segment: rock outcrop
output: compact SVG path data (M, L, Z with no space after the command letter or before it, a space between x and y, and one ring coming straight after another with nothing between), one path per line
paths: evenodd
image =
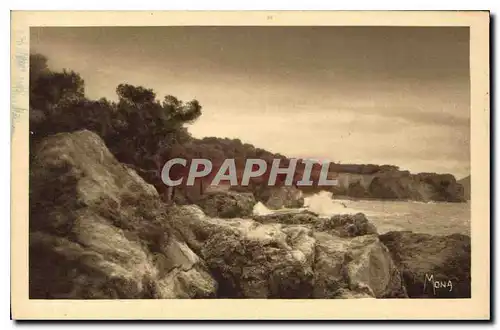
M406 297L405 288L401 285L402 279L392 260L389 252L376 235L367 235L355 237L341 237L325 232L316 231L314 226L298 224L286 225L279 223L262 223L248 219L220 219L208 217L197 206L181 206L170 209L172 213L170 217L191 249L204 259L219 285L218 297L233 298L299 298Z
M261 223L301 224L309 227L317 231L329 233L336 236L343 237L353 237L373 234L377 236L377 229L366 217L363 213L335 215L328 218L320 217L316 214L307 210L296 211L296 212L289 210L290 211L265 215L253 216L253 219Z
M257 200L262 202L270 209L277 210L283 208L301 208L304 204L304 197L302 191L293 186L281 186L271 187L264 185L254 190L254 194Z
M399 271L393 261L388 250L375 235L365 235L352 238L338 238L323 232L316 232L314 236L316 240L316 252L314 269L315 275L314 297L323 298L341 298L360 295L368 297L387 298L406 298L407 294Z
M379 237L375 228L363 214L341 215L325 218L303 209L282 210L274 214L249 217L255 201L252 195L230 191L208 193L199 200L199 205L167 205L161 201L156 189L144 181L136 172L115 159L98 136L88 131L62 133L45 138L32 147L30 158L30 299L100 299L233 298L380 298L411 297L470 297L470 239L462 234L441 237L403 232L392 232ZM278 198L287 207L300 204L300 196L290 191ZM435 284L451 280L453 288L436 288Z
M369 190L370 195L386 199L400 199L426 201L434 201L463 202L465 199L462 185L458 184L454 176L449 174L421 173L413 175L405 172L400 172L404 175L395 175L390 173L386 173L373 179L370 185Z
M62 133L46 138L31 149L30 183L30 298L46 299L50 298L63 299L162 298L178 298L215 297L217 284L210 275L204 263L175 233L168 223L164 208L154 187L145 183L134 171L118 162L111 154L98 136L88 131L81 131L73 133Z
M307 210L294 209L290 209L285 212L278 212L270 214L262 215L254 215L252 218L256 221L262 223L271 223L292 224L315 225L324 220L320 218L319 219L318 214L311 212Z
M471 294L471 278L470 274L471 264L471 256L470 237L465 235L457 234L446 236L437 236L407 232L390 232L380 236L380 240L388 247L403 276L408 295L413 298L469 298Z
M464 193L464 197L466 200L470 200L471 198L471 177L470 175L458 181L458 183L462 185Z
M331 188L330 190L334 196L340 196L364 199L405 200L428 201L459 202L465 201L464 187L458 183L453 175L449 174L424 173L412 174L407 171L391 170L393 171L385 171L372 174L356 174L340 173L336 175L339 177L339 185Z
M358 213L356 214L349 214L335 215L329 218L319 222L317 222L315 228L319 231L329 232L341 237L353 237L367 235L377 235L377 230L375 226L369 221L363 213Z
M208 216L225 218L244 217L250 216L253 211L253 207L257 203L252 193L240 193L228 190L229 191L221 191L207 192L199 199L196 202Z

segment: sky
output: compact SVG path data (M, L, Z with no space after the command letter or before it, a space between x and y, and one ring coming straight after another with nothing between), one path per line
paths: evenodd
M203 114L188 130L196 137L212 136L238 138L259 147L291 157L309 157L344 163L392 164L415 173L420 172L453 173L458 179L470 174L470 90L469 67L469 29L463 27L319 27L91 27L71 28L47 27L31 29L31 50L48 56L50 69L71 69L81 74L85 82L87 96L94 99L103 98L116 99L115 89L118 84L125 83L153 88L161 99L169 93L184 101L197 99L203 107Z

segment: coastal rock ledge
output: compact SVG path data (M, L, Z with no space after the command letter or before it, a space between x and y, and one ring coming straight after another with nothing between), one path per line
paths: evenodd
M393 231L380 236L380 240L388 247L403 276L409 297L414 298L471 298L471 255L470 236L455 234L444 236L437 236L408 232L399 232Z
M133 170L118 162L97 135L87 130L73 133L62 133L47 137L32 148L30 158L30 299L115 299L216 298L390 298L416 296L414 284L409 281L410 275L422 271L411 260L420 262L417 251L438 255L426 269L452 276L447 270L459 268L467 253L466 244L457 235L440 244L439 238L425 238L426 245L420 246L419 240L405 233L390 233L379 237L374 226L361 214L320 219L310 212L281 223L279 218L246 218L249 206L254 203L254 198L237 196L228 218L222 218L219 200L228 196L210 196L204 205L210 216L197 205L176 206L163 204L154 187L148 184ZM453 250L463 246L463 255L458 260ZM466 278L466 269L460 277Z
M365 235L353 237L342 237L325 232L317 231L306 225L286 225L279 223L261 223L251 219L220 219L206 216L199 207L190 205L170 208L172 226L178 229L187 245L204 260L219 285L217 296L221 298L366 298L403 297L407 296L398 270L393 262L388 250L380 241L376 235Z
M206 214L213 217L230 218L252 216L253 208L256 203L254 196L250 193L242 193L231 191L214 191L212 192L206 192L200 199L196 201L196 204L201 207Z

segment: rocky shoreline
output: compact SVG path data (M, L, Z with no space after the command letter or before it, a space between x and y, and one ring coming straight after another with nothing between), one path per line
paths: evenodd
M30 299L117 299L222 298L448 298L470 298L470 237L463 235L436 236L404 232L390 232L380 236L364 214L338 215L326 219L308 211L287 212L258 216L251 214L257 199L252 194L230 191L207 194L194 205L165 205L155 188L146 182L133 170L117 161L99 136L89 131L55 134L40 141L31 152L30 181ZM300 194L275 191L265 197L275 208L285 206L301 207Z

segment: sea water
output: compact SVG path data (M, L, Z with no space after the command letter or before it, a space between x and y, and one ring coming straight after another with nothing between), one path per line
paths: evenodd
M346 200L332 199L331 193L324 191L305 198L304 208L316 213L323 217L328 217L335 214L353 214L361 212L375 225L380 234L390 231L412 231L416 233L426 233L436 235L447 235L455 233L470 235L470 202L462 203L432 202L402 201L367 200ZM254 209L254 213L263 215L277 212L281 212L285 210L272 211L259 202Z

